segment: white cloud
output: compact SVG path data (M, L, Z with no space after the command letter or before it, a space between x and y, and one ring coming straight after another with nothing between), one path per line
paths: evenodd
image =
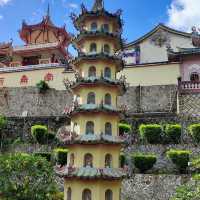
M78 8L78 4L74 3L70 3L67 5L71 8L76 9Z
M172 0L172 2L169 8L168 9L168 15L169 19L168 20L167 25L173 28L191 32L191 27L195 25L196 26L200 26L200 0Z
M5 5L12 0L0 0L0 6L4 6Z
M2 20L3 19L3 15L0 15L0 20Z

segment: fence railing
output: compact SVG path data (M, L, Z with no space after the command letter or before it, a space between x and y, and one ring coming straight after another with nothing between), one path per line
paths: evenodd
M179 81L178 85L179 87L179 91L182 92L192 92L190 93L195 92L193 93L197 92L200 92L200 81Z

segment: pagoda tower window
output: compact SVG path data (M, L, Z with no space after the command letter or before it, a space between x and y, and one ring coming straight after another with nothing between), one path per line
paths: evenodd
M97 47L96 43L92 43L90 46L90 53L96 53L97 51Z
M105 196L105 200L113 200L113 193L109 188L107 191L106 189Z
M94 92L90 92L87 97L87 104L95 104L95 93Z
M104 77L109 78L111 78L111 69L108 67L107 66L104 70Z
M86 124L86 135L94 134L94 122L90 121L89 120Z
M108 92L105 96L105 105L111 105L111 96Z
M71 188L69 187L67 191L67 200L71 200L72 192Z
M110 29L108 24L103 24L101 28L103 32L109 33L109 29Z
M105 135L112 135L112 124L108 122L105 124Z
M85 189L82 194L82 200L92 200L92 195L91 190L87 189Z
M88 71L88 77L96 77L96 68L93 66L91 66Z
M104 48L104 53L109 54L110 54L110 46L107 44L105 44L103 50Z
M95 22L94 21L91 25L91 30L92 32L96 32L97 30L97 23Z
M112 166L112 155L108 154L106 154L105 159L105 167L107 168L111 168Z
M88 153L88 155L87 153L84 157L84 167L93 167L93 156L92 155Z
M191 81L195 82L200 81L200 79L198 73L194 72L196 73L192 73L190 77L190 81Z

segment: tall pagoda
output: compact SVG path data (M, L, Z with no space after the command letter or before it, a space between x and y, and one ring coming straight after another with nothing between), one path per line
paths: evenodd
M119 200L122 180L126 174L120 165L119 157L123 142L123 138L119 135L118 124L123 114L121 110L117 108L117 97L125 92L126 86L124 78L116 80L116 74L123 69L124 65L121 57L116 53L122 49L121 28L122 30L121 13L120 9L114 14L107 12L104 8L104 4L102 0L96 0L91 11L88 11L82 3L82 13L78 16L72 13L71 17L79 33L73 40L73 44L78 51L78 56L70 62L76 72L76 81L70 84L69 87L72 91L74 95L74 106L69 112L71 119L71 131L65 135L62 135L62 138L69 150L68 165L58 172L60 175L64 176L65 200Z

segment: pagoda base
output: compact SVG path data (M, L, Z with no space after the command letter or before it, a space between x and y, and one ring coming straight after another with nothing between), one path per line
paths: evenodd
M65 179L65 192L64 190L65 198L63 199L67 200L70 199L70 198L67 198L70 193L69 191L71 191L71 196L71 200L89 200L87 199L96 200L103 200L107 199L106 197L106 193L107 191L111 191L112 197L113 200L120 200L121 180L111 180L113 181L105 180L91 180L71 179ZM91 191L91 198L83 198L83 194L85 190Z

